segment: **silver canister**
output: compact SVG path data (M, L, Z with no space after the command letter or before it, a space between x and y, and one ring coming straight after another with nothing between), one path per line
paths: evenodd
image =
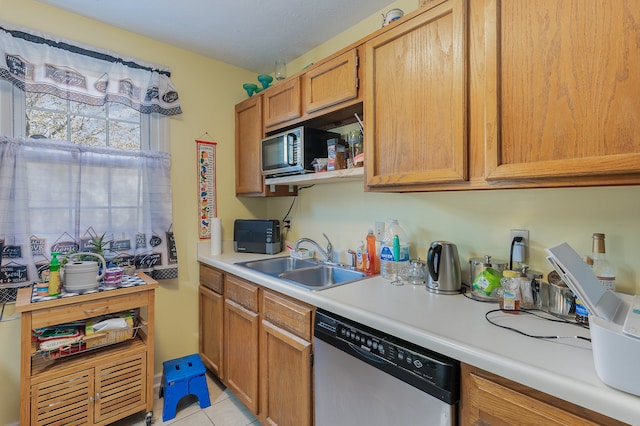
M575 314L575 296L571 290L555 271L553 271L548 274L548 311L553 314L565 318L574 318Z

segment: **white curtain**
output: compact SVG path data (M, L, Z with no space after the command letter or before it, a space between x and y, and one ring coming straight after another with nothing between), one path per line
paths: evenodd
M92 236L105 236L105 258L114 264L121 266L134 266L157 279L177 277L177 258L172 228L170 169L170 157L168 153L153 151L128 151L79 145L62 141L5 137L0 136L0 240L4 243L3 256L0 260L0 279L5 285L38 280L38 269L46 269L52 252L87 251Z

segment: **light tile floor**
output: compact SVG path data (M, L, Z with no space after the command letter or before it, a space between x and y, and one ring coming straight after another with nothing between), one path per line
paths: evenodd
M201 409L197 398L191 395L183 398L178 404L175 418L163 423L162 419L163 399L158 399L158 389L154 390L155 396L153 416L154 420L153 425L194 426L261 426L261 424L251 412L222 384L207 371L207 383L210 397L211 405L205 409ZM139 413L116 422L112 426L132 426L145 425L145 413Z

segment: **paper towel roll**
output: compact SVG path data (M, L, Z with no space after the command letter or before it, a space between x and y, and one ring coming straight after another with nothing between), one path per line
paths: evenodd
M217 217L211 218L211 255L220 255L222 252L222 236L221 219Z

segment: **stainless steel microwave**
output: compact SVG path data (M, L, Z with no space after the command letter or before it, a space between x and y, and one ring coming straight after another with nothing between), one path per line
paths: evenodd
M271 177L306 173L314 170L312 163L315 158L327 158L327 140L334 138L340 138L340 134L302 126L275 135L269 136L261 141L261 172L266 177Z

